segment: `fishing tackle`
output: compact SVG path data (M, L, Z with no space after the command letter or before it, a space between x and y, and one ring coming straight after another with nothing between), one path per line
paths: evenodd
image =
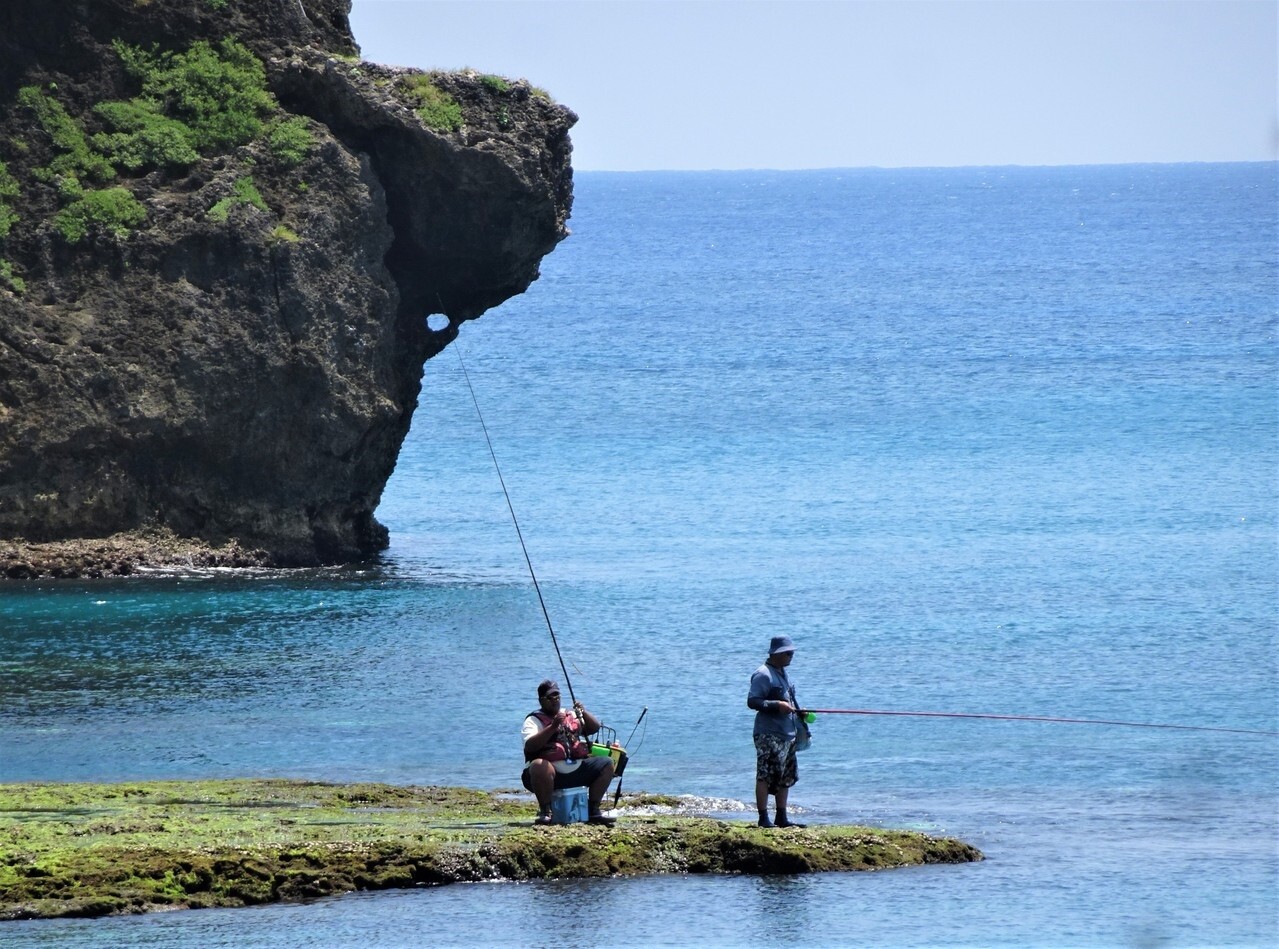
M1124 721L1000 714L927 711L904 711L861 709L803 709L802 714L835 714L932 717L986 719L1017 721L1031 721L1055 723L1088 724L1220 732L1266 736L1279 736L1279 732L1263 730L1177 724L1147 723Z
M472 384L459 347L454 347L483 432L519 541L528 569L573 706L578 704L545 601L508 491ZM621 778L628 760L627 752L616 740L616 733L614 729L602 725L598 733L599 741L590 742L590 755L597 757L611 757L614 764L614 776L618 778L618 786L614 807L621 792ZM637 728L647 711L646 705L636 723Z
M615 760L616 767L615 776L619 779L615 792L613 804L614 810L618 805L622 789L622 777L626 764L629 759L625 750L618 745L618 749L621 753L620 761ZM648 710L647 706L644 706L625 744L629 744L640 724L644 719ZM640 742L642 747L643 741L643 735Z

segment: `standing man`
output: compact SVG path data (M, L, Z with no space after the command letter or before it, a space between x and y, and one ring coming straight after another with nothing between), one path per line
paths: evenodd
M790 821L787 815L788 789L797 781L796 742L798 731L798 708L794 690L786 671L793 658L795 647L789 636L776 636L771 639L768 658L752 675L747 701L748 707L756 711L753 734L757 753L756 798L759 827L801 827L805 825ZM770 793L776 798L776 819L770 821L767 806Z
M524 719L522 734L526 765L522 773L522 784L537 797L539 812L534 823L541 825L552 823L552 797L554 789L588 787L589 823L611 825L616 819L601 812L600 805L614 774L614 763L611 757L591 756L589 743L582 736L597 733L602 723L579 702L575 702L572 711L561 709L561 693L557 683L549 679L541 682L537 688L540 709L529 713Z

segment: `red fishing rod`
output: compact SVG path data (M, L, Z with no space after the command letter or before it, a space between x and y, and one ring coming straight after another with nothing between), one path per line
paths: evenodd
M1263 730L1191 725L1055 717L981 713L926 711L906 711L863 709L812 709L802 709L802 714L833 714L957 718L1080 724L1109 725L1150 728L1222 732L1263 736L1279 736L1279 732Z

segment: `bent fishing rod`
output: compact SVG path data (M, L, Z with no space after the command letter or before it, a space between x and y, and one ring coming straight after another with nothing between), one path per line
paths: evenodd
M1058 723L1103 725L1220 732L1261 736L1279 736L1279 732L1264 730L1192 725L1156 723L1004 714L927 711L903 711L868 709L832 709L807 708L800 710L802 714L837 714L875 716L898 716L985 719Z
M515 513L479 404L462 356L460 347L455 343L455 350L479 420L516 532L532 581L564 678L573 705L577 704L570 678L558 644L554 629Z

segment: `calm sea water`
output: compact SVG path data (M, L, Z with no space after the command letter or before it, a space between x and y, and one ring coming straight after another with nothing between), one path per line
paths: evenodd
M799 696L809 706L1027 714L1279 730L1277 284L1277 165L1221 165L578 175L573 230L528 293L464 328L460 345L579 697L625 737L646 706L625 786L696 796L721 815L750 819L753 783L747 681L773 634L794 636ZM1279 740L1222 733L959 719L823 716L791 798L810 822L859 822L957 835L984 849L985 863L868 874L493 884L344 897L305 905L0 925L6 946L685 945L1234 946L1279 944ZM520 723L540 678L560 672L455 351L451 349L426 367L421 407L379 511L393 542L381 562L360 568L246 576L202 575L0 588L0 782L263 775L508 787L518 784Z

